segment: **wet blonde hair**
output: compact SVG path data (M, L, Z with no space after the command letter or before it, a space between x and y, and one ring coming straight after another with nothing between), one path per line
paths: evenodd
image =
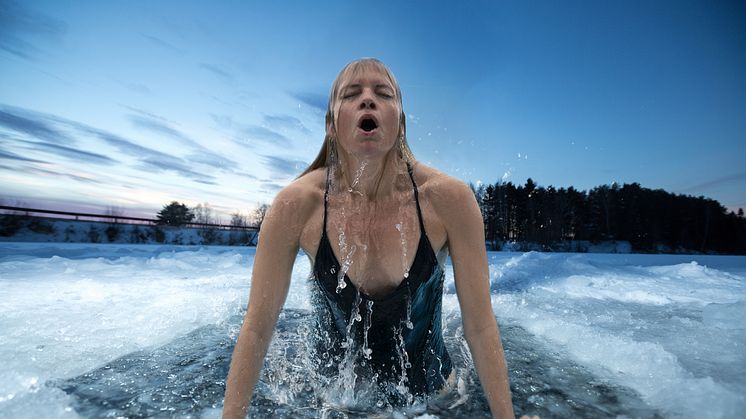
M399 121L398 150L399 157L406 161L410 162L414 160L414 156L408 144L406 136L406 117L403 110L402 97L400 87L392 72L380 60L373 58L363 58L348 63L338 74L331 87L325 121L326 132L324 141L316 158L298 177L301 177L314 170L336 163L337 153L336 124L334 110L337 104L340 85L344 76L350 73L355 74L372 68L383 72L394 88L396 99L401 110Z

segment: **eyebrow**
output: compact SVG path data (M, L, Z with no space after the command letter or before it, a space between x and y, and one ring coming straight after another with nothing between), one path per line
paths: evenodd
M388 84L382 83L377 83L379 84L375 84L374 88L376 89L383 88L387 88L393 90L394 90L393 87ZM346 90L352 88L360 88L362 85L359 83L356 83L344 86L343 86L342 90Z

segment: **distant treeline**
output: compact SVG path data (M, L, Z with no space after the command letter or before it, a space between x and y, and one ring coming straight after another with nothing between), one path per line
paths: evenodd
M673 194L660 189L654 190L642 187L637 183L604 185L596 187L587 192L570 188L539 187L530 177L523 187L501 182L490 185L471 186L482 210L487 241L497 250L504 242L518 242L537 243L548 249L554 244L570 240L582 240L594 242L610 240L628 241L636 252L679 251L711 252L735 254L746 254L746 219L741 208L736 215L712 199Z

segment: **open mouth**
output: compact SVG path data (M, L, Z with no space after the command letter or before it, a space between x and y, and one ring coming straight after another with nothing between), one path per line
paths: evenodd
M370 132L376 129L377 125L375 121L371 118L364 118L361 122L359 127L364 131L366 132Z

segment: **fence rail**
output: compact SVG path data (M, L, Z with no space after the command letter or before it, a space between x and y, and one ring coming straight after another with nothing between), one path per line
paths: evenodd
M39 214L55 215L59 217L48 217L50 218L69 219L73 216L75 220L90 219L87 221L95 221L119 223L119 220L142 223L152 225L156 225L160 224L159 220L145 218L114 215L107 215L84 213L61 211L9 206L4 206L0 205L0 210L5 211L20 212L26 215ZM213 227L211 228L238 230L258 230L256 226L242 226L207 223L186 223L182 226L188 227L205 228ZM69 218L63 218L58 216L63 216Z

